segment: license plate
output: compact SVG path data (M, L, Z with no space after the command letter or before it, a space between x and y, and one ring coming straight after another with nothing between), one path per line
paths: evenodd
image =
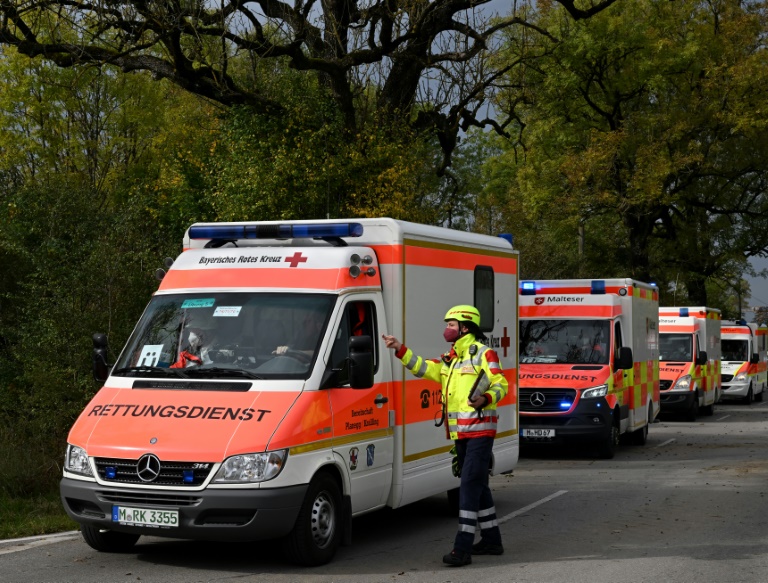
M555 429L522 429L522 437L541 438L551 438L555 437Z
M169 528L178 526L178 511L174 510L161 510L147 509L119 506L113 506L112 511L112 521L116 522L141 526L148 526Z

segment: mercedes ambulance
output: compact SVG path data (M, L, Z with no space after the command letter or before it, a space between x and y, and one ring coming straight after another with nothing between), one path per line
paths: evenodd
M762 401L768 379L766 360L766 341L768 337L766 326L759 327L756 323L748 323L743 320L723 322L722 333L722 369L721 374L723 392L722 400L740 400L747 404L751 404L753 400Z
M650 425L659 413L658 291L655 286L630 279L584 280L586 279L522 281L520 291L519 348L520 352L519 391L521 444L569 444L584 442L597 446L599 455L605 458L613 458L620 436L625 434L636 444L645 444Z
M301 565L319 565L331 560L340 542L351 543L352 518L385 507L396 508L457 487L445 427L436 428L442 417L440 385L408 375L380 337L392 333L423 355L437 358L448 348L442 336L446 308L472 302L481 312L481 327L498 354L511 390L501 404L491 469L494 474L513 470L518 458L517 363L516 351L518 254L508 239L383 219L195 224L186 231L182 254L172 263L115 363L108 366L106 336L94 334L94 373L105 383L81 414L69 434L60 496L68 515L80 524L85 542L98 551L128 551L141 535L227 541L281 539L288 558Z
M662 413L672 412L684 414L688 420L695 421L700 410L707 416L713 415L715 404L721 397L721 313L718 309L703 307L663 307L659 309L660 327L660 400Z

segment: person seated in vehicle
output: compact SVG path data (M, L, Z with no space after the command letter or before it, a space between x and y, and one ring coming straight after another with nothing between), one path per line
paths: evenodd
M291 341L286 344L278 346L272 353L277 356L287 356L303 354L307 359L311 359L317 346L323 327L325 316L323 312L316 310L310 310L306 314L300 328L296 330Z

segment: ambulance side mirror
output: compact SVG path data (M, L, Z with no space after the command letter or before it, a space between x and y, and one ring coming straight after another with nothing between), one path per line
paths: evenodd
M616 368L623 370L630 370L633 366L633 358L632 349L629 347L620 347L619 352L618 359L616 363Z
M758 364L759 362L759 357L758 353L753 353L750 358L750 364Z
M97 333L92 336L93 344L93 352L92 356L93 360L93 376L96 381L106 381L109 375L110 365L108 365L107 360L108 343L106 335L102 333Z
M363 335L364 336L353 336L349 338L349 382L351 387L357 389L363 389L372 387L374 379L373 362L373 345L371 337Z
M707 352L705 351L700 351L697 358L696 359L695 364L698 365L703 365L707 364L708 358Z

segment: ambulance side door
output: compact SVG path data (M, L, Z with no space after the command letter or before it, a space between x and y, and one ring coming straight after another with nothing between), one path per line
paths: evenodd
M345 462L351 485L351 501L353 514L386 505L392 483L393 443L394 428L390 426L392 397L389 393L391 383L383 376L387 373L382 365L382 351L386 350L381 337L379 318L383 318L384 312L380 297L374 294L360 294L346 298L327 361L331 382L328 388L333 418L333 450ZM362 335L370 336L372 341L374 366L374 384L370 389L354 389L349 386L349 337Z

